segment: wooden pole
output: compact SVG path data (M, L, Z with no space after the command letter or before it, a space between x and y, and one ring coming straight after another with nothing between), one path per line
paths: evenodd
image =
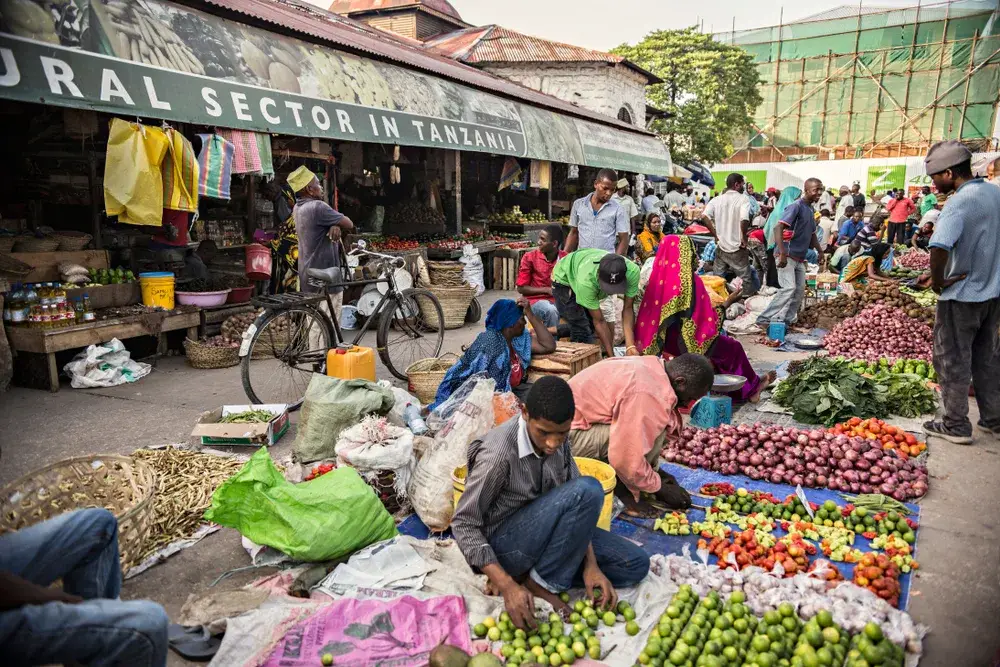
M455 151L455 192L456 214L456 234L461 235L462 231L462 174L461 151Z

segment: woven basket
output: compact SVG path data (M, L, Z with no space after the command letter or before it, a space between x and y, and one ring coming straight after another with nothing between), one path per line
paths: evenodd
M440 357L419 360L413 363L406 371L408 378L408 390L418 398L424 406L433 403L439 386L448 370L458 361L458 355L447 353ZM450 356L455 359L445 359Z
M9 253L12 251L17 239L13 236L0 236L0 253Z
M83 250L92 240L92 235L82 232L66 231L56 232L51 237L59 242L58 251L76 251Z
M273 343L269 338L259 337L254 347L250 357L255 360L271 358L274 357L274 350L276 347L279 353L285 350L288 345L289 339L287 333L286 335L274 338Z
M185 338L184 345L188 363L194 368L203 369L214 369L231 367L237 365L240 360L238 347L223 348L206 346L197 341Z
M153 497L155 493L155 474L145 462L118 455L93 455L62 460L23 476L0 490L0 534L25 528L72 510L95 507L106 508L114 514L118 521L120 560L123 573L138 563L145 553L153 527Z
M456 287L446 287L438 285L431 285L426 288L436 296L441 306L444 316L444 329L454 329L462 327L471 302L475 295L475 289L467 285ZM438 316L429 299L418 299L424 323L433 330L439 329Z
M21 236L17 237L14 249L17 252L55 252L59 247L59 240L51 237L40 238L32 236Z
M432 285L448 287L459 287L467 284L463 276L463 271L464 265L459 262L440 262L430 261L427 263L430 280Z

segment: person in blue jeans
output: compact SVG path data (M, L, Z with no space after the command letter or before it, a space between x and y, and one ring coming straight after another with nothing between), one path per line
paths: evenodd
M0 639L4 665L36 665L74 663L141 667L166 665L168 617L161 605L148 601L123 601L119 599L122 578L119 561L117 520L105 509L85 509L64 514L27 528L0 536ZM62 589L51 587L52 582L62 579Z
M459 501L451 527L459 547L469 564L488 576L491 590L503 596L505 608L516 626L523 629L535 626L534 597L541 597L558 610L567 608L557 595L573 587L584 586L589 592L599 588L605 608L613 607L618 600L615 588L637 585L649 570L649 557L638 545L596 526L606 495L598 479L581 475L571 453L568 437L576 409L571 388L563 379L548 375L537 380L527 394L520 418L511 419L469 445L466 489Z
M810 249L815 250L822 265L824 258L816 231L816 220L813 205L823 194L823 184L819 179L811 178L805 182L802 197L791 204L782 212L778 223L772 231L779 285L779 291L757 319L755 323L765 331L771 322L783 322L789 327L796 322L805 291L806 279L806 263ZM783 242L783 232L787 229L793 234L787 242Z

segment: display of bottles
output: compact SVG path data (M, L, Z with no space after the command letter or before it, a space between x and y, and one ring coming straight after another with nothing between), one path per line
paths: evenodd
M97 319L91 308L89 298L87 294L71 303L64 288L57 283L14 284L5 301L3 313L4 324L11 326L22 326L47 329L60 328L73 325L80 322L91 322Z

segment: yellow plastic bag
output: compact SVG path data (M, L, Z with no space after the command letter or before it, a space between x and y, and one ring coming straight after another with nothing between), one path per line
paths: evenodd
M701 278L707 290L713 307L721 305L729 298L729 295L724 278L712 275L702 275Z
M161 165L166 154L169 142L162 129L133 123L114 118L111 122L104 179L105 207L108 215L116 215L121 223L151 226L162 226L163 189Z

